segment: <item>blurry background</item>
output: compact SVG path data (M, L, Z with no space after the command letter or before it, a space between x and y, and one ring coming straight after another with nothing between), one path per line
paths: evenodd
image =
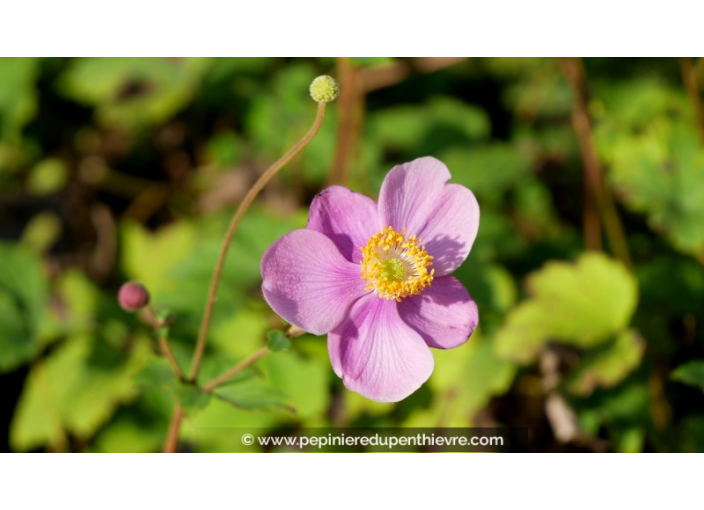
M314 76L331 73L341 81L341 96L331 105L319 135L265 190L243 223L230 252L201 376L207 381L264 344L267 331L285 326L261 299L259 261L265 249L282 234L305 225L311 197L330 183L341 184L374 197L391 166L430 154L447 164L455 181L474 190L482 213L479 235L467 262L455 273L478 302L481 326L468 343L451 351L434 351L437 366L428 384L399 404L378 404L346 390L331 369L324 337L300 336L289 351L269 354L215 399L190 399L180 448L195 451L238 451L244 447L230 427L339 426L522 426L531 429L527 449L537 451L704 451L704 306L704 117L701 106L704 60L700 59L190 59L2 59L0 64L0 446L10 451L159 451L175 404L150 328L116 306L116 291L126 279L140 280L150 289L153 304L177 315L170 339L177 360L188 367L212 268L230 215L256 177L306 132L316 112L307 90Z

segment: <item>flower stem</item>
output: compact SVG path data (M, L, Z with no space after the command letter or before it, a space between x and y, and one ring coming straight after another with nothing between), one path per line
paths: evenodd
M189 379L194 382L198 374L204 352L213 309L217 296L217 292L229 247L242 218L258 194L278 171L295 156L311 141L318 131L322 123L327 105L323 102L319 102L316 117L312 126L303 138L283 156L268 168L247 193L234 214L225 236L216 264L207 299L190 370Z
M183 380L184 375L177 362L171 350L169 345L168 340L164 335L159 335L158 340L159 346L163 354L166 358L170 364L175 373L179 379Z
M270 352L267 347L263 347L242 361L234 367L206 384L203 388L204 392L209 392L226 382L243 370Z
M183 372L179 366L169 344L168 330L164 331L167 326L167 321L158 317L151 305L144 306L142 313L142 319L153 328L156 333L157 340L159 344L159 349L171 366L171 368L179 379L183 380Z
M163 449L163 453L175 453L177 449L180 427L181 422L184 416L184 412L180 405L177 403L169 428L166 440Z
M170 348L168 341L168 334L165 330L166 324L167 321L160 319L150 304L144 308L142 317L155 331L157 336L159 348L164 356L168 361L177 377L183 381L184 375Z

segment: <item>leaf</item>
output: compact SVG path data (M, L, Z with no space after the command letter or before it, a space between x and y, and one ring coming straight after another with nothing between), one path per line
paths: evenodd
M671 374L673 380L686 384L697 387L704 391L704 360L692 360L676 368Z
M159 356L152 356L144 367L136 374L134 379L135 383L141 386L158 388L163 391L174 391L177 387L179 382L177 377L167 360Z
M205 408L210 402L211 395L202 391L194 385L188 384L180 384L175 394L178 401L188 415Z
M0 61L0 140L12 140L19 136L23 126L32 119L37 109L37 92L34 86L39 73L39 58L12 58L2 57Z
M201 77L211 63L208 59L189 58L179 59L155 58L81 58L73 61L69 69L61 76L60 87L64 95L80 103L95 106L98 119L102 124L119 126L130 129L163 122L176 113L193 99L198 90Z
M414 154L423 155L437 153L441 150L455 145L464 146L470 141L487 139L491 127L488 115L480 107L447 97L436 97L420 106L399 106L383 109L370 117L370 142L380 144L385 148L409 150Z
M55 243L59 237L62 228L61 221L57 215L53 213L39 213L33 217L23 231L21 243L37 255L41 255L50 249Z
M601 349L587 355L570 373L570 381L568 385L572 392L583 395L591 393L597 386L607 388L612 387L621 381L634 369L640 364L645 348L645 344L638 334L630 329L622 333L612 342Z
M323 417L327 410L330 403L330 394L329 387L332 371L331 371L327 354L322 357L305 357L294 351L280 352L267 356L261 360L261 368L268 383L274 388L286 395L288 405L295 410L297 419L303 420Z
M704 253L704 149L700 142L692 112L684 92L651 80L644 80L602 91L603 103L599 103L603 111L595 133L598 150L610 169L608 176L622 201L633 211L646 214L651 228L660 233L680 251L699 257Z
M637 302L637 284L635 278L619 263L601 254L585 254L574 264L553 261L529 277L527 286L532 297L522 303L509 314L504 325L496 334L495 343L496 352L502 357L522 363L528 363L532 361L546 342L551 341L563 342L587 348L595 346L619 332L629 324Z
M63 161L57 158L48 158L39 162L31 171L27 184L29 191L38 195L46 195L57 191L65 184L68 174L68 170Z
M149 341L144 338L135 338L130 352L122 352L86 336L77 336L69 339L53 351L51 355L34 366L27 380L11 425L10 440L13 449L22 451L53 444L60 440L65 431L85 440L90 438L112 415L118 406L133 399L137 394L137 388L133 383L133 377L146 361L149 350Z
M267 333L268 343L268 347L270 351L275 352L288 350L292 344L291 340L287 338L283 332L279 330L272 330Z
M28 334L25 321L23 319L22 311L18 306L12 296L8 293L0 290L0 371L8 371L33 357L37 353L38 345L35 339Z
M506 143L493 143L485 146L470 148L458 146L442 153L440 158L448 167L452 174L452 181L466 186L484 202L498 202L501 197L502 193L532 178L530 171L531 161L526 155L521 153L516 147Z
M182 292L178 280L170 275L170 271L180 262L189 256L198 243L198 235L195 227L191 222L182 221L152 233L148 232L141 226L135 223L125 223L122 230L123 244L123 267L128 279L139 281L149 290L153 302L158 302L174 293Z
M506 392L513 382L517 369L516 365L499 358L494 354L491 342L477 330L467 344L451 350L434 350L436 365L429 383L435 393L429 409L414 414L404 425L410 427L464 427L471 426L475 415L488 404L492 397Z
M156 388L173 396L179 403L187 414L192 414L206 407L210 401L211 395L202 391L202 390L193 384L180 381L174 372L167 360L162 357L153 356L147 365L136 374L134 382L141 386L146 387Z
M349 60L352 65L360 67L365 67L383 65L389 64L394 61L394 57L350 57Z
M44 322L44 307L47 296L47 287L43 274L42 262L36 255L23 246L0 243L0 267L4 268L0 273L0 371L8 371L33 358L38 352L40 346L37 333Z
M258 380L251 379L235 385L230 385L222 386L213 392L214 396L224 402L236 408L252 411L267 411L282 410L293 413L296 411L289 403L289 398L284 392L274 388L265 386Z

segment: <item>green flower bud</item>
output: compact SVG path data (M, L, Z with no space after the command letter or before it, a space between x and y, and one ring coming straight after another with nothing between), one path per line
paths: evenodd
M314 79L310 86L310 93L312 98L317 102L322 102L327 103L333 101L337 98L339 91L339 87L337 81L329 75L323 75Z

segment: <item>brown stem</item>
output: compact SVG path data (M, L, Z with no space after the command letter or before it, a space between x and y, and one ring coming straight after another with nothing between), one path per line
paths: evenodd
M209 392L224 383L255 362L270 352L267 347L263 347L239 363L233 368L212 380L203 387L203 391Z
M585 243L588 250L600 251L602 247L601 234L601 225L599 220L598 199L601 190L602 172L591 136L591 122L587 107L587 94L584 76L584 71L581 59L572 57L561 59L563 71L572 88L574 97L574 103L572 115L572 124L579 140L580 148L584 165L585 204L584 217Z
M333 164L328 181L328 185L348 185L350 154L354 153L354 149L356 134L355 117L360 99L363 93L360 86L360 71L349 62L349 57L338 57L336 63L336 71L340 84L340 95L338 103L338 121L336 146Z
M174 372L178 378L183 380L184 376L183 372L179 366L169 346L168 339L161 330L165 326L165 322L159 319L150 304L143 309L142 316L143 320L149 324L156 332L158 340L159 348L170 364Z
M158 343L162 353L166 358L169 362L172 368L179 379L183 379L184 375L171 351L170 347L168 343L168 339L163 335L159 335Z
M704 109L701 98L699 84L692 57L682 57L681 62L682 72L685 85L695 110L695 113L702 140L704 143Z
M184 417L184 412L180 405L177 404L169 427L167 436L163 448L163 453L175 453L177 449L181 423Z
M305 136L281 158L269 167L248 192L234 214L224 239L215 268L206 304L189 375L191 382L196 379L202 360L213 309L217 296L217 291L226 258L232 239L236 232L242 218L258 194L278 171L304 148L312 139L318 131L322 123L327 105L321 101L318 105L316 118L311 128Z
M586 79L583 64L579 58L564 58L562 62L563 71L572 88L574 97L574 105L572 115L572 122L579 141L584 168L585 204L584 218L585 242L588 250L600 251L602 247L600 215L603 222L609 243L615 254L628 268L632 265L624 230L609 188L603 178L603 172L594 143L592 133L592 126L588 108L588 96L586 86Z

